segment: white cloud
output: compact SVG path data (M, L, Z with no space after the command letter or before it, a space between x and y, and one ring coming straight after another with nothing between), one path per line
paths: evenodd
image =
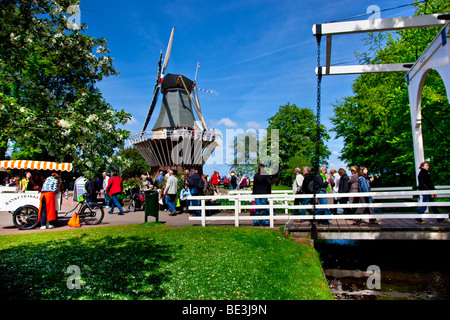
M223 118L218 121L210 121L215 124L214 125L218 126L219 125L223 125L227 128L237 128L238 126L238 124L230 119L230 118L225 117L227 118Z
M139 123L139 121L133 116L132 115L131 119L128 120L126 124L126 125L135 126L133 125L138 125Z
M337 151L332 151L332 155L337 156L339 156L341 154Z
M262 125L260 123L252 121L246 123L247 128L253 128L258 129L262 127Z

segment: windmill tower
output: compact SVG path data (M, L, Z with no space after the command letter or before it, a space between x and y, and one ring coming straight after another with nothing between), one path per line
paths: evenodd
M202 116L197 87L195 82L182 75L169 74L164 75L169 59L173 39L174 29L173 27L163 62L161 50L158 66L158 70L153 98L141 133L130 138L131 144L136 147L151 167L152 175L160 170L174 169L178 171L189 169L196 169L201 173L204 164L213 151L221 142L222 138L208 129ZM160 113L151 132L146 131L147 127L156 105L160 92L163 96ZM200 121L195 121L194 110L197 115Z

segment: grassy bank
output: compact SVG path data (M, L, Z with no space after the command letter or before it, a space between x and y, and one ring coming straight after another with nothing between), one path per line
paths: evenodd
M83 229L7 236L0 236L0 299L192 299L332 299L321 269L320 261L314 249L301 246L285 238L277 231L256 228L196 227L173 228L152 224ZM66 272L70 265L79 266L81 275L81 289L69 290L66 285L71 274Z

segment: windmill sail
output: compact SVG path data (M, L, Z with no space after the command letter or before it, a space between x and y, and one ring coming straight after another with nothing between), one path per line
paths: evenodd
M169 61L171 49L173 41L174 29L176 27L173 27L171 33L169 40L168 47L167 47L162 67L162 52L160 52L160 56L158 64L158 72L152 100L142 131L143 133L147 127L157 102L164 73Z
M175 27L173 27L171 33L168 45L164 59L164 61L161 74L164 75L164 73L169 61L170 55L173 39L174 31Z
M161 72L162 52L161 50L160 57L158 64L159 65L158 72L156 80L157 81L154 88L154 92L151 104L150 105L149 111L146 118L142 131L143 133L146 129L157 102L161 84L159 80L160 78Z

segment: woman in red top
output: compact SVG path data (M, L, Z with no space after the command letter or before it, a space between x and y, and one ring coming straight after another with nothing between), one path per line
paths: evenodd
M109 212L107 213L112 214L114 210L114 206L118 206L119 211L118 215L123 215L123 210L118 200L117 195L122 193L123 189L122 179L118 176L115 175L115 173L111 173L111 177L108 181L108 185L106 189L106 192L110 195L111 199L111 208Z
M220 176L218 172L216 171L214 171L214 173L211 177L211 183L213 186L216 193L219 194L219 190Z

